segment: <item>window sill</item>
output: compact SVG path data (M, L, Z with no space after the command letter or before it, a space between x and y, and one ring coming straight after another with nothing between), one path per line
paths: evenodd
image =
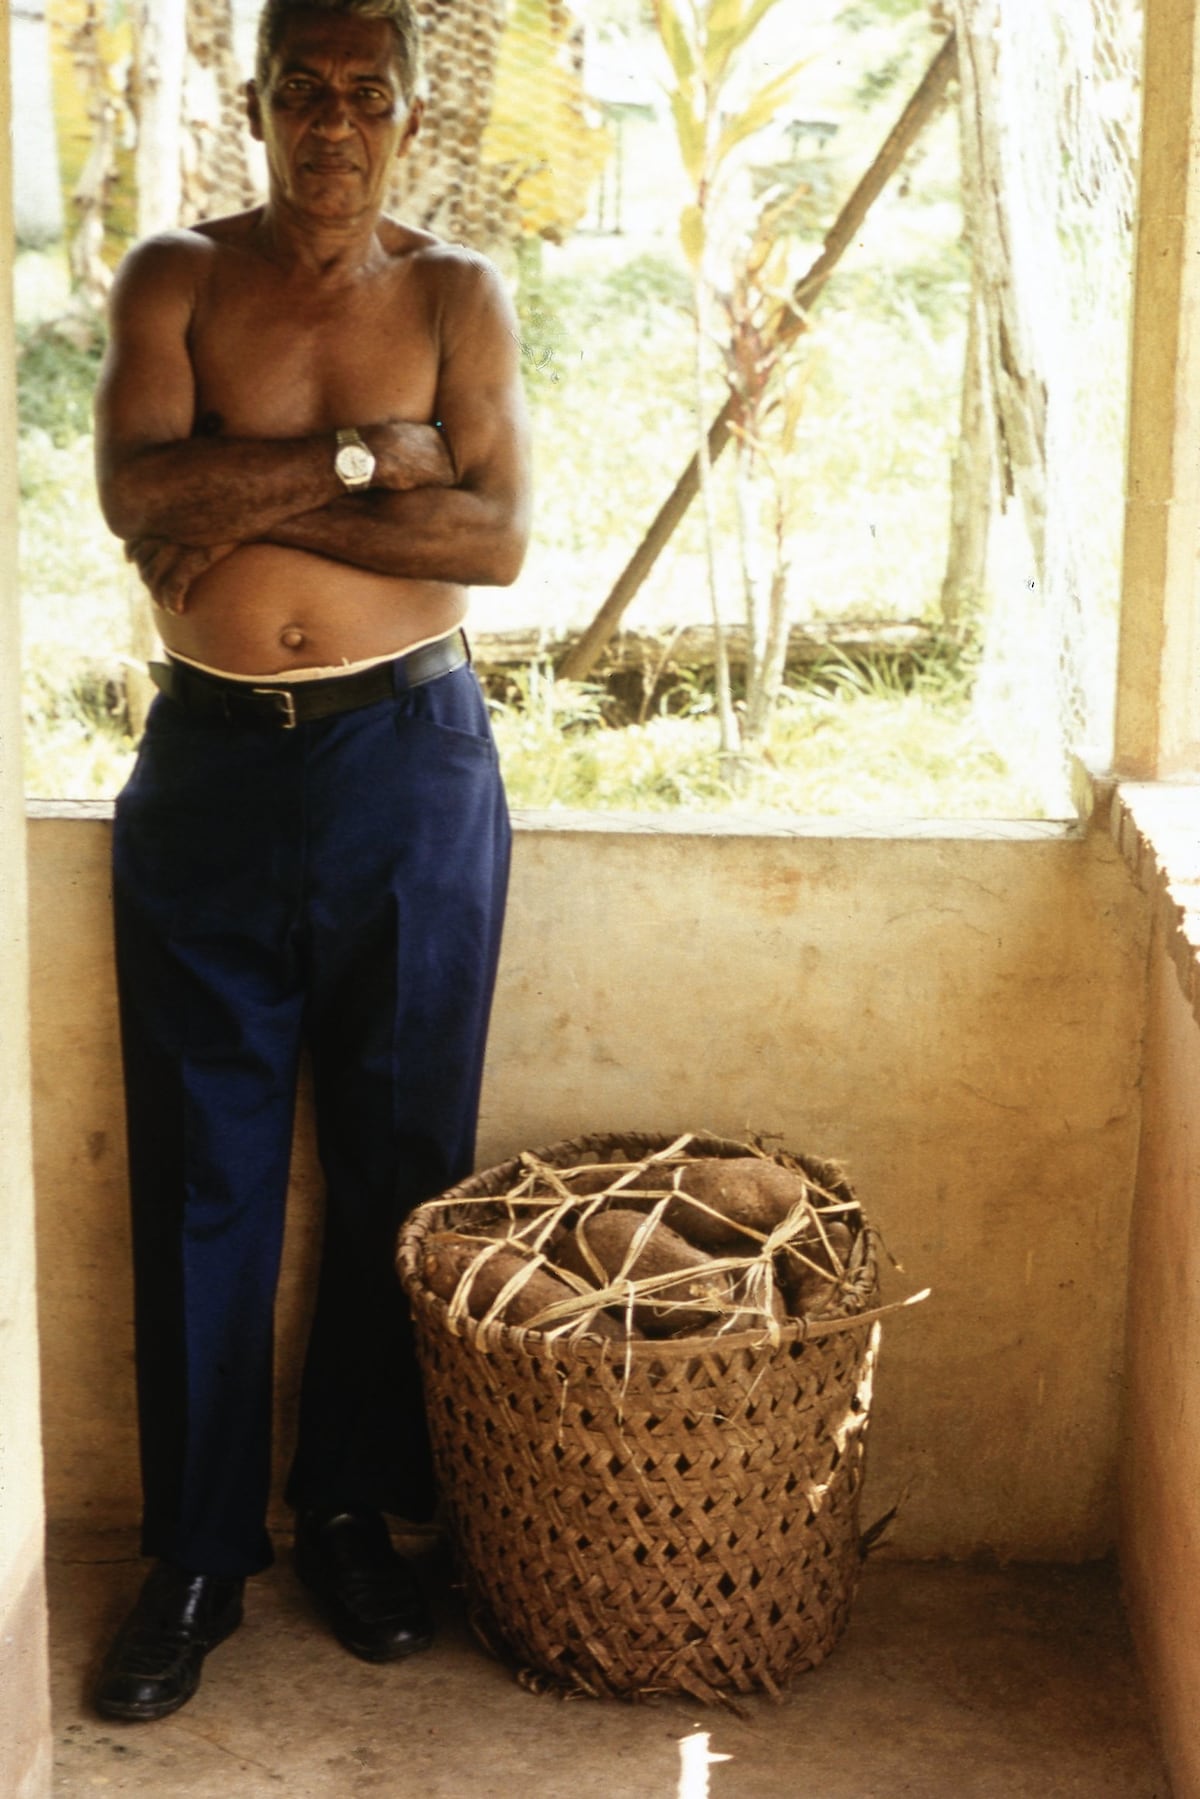
M512 815L515 831L527 834L591 834L672 837L730 837L898 840L1058 841L1081 835L1077 821L988 818L913 818L893 816L798 816L676 811L663 813L514 808ZM28 798L25 815L31 820L111 821L113 801Z

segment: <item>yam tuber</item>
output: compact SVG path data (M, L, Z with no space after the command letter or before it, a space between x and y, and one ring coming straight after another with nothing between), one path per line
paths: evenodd
M810 1192L804 1177L764 1157L705 1157L688 1163L676 1171L674 1182L681 1197L671 1200L664 1221L699 1248L722 1254L753 1254L758 1246L750 1231L767 1237Z
M504 1286L520 1271L527 1271L524 1280L505 1303L498 1316L506 1325L524 1325L548 1308L576 1295L576 1289L516 1249L487 1250L487 1246L460 1234L449 1232L431 1236L426 1243L423 1265L424 1281L430 1291L449 1303L466 1273L473 1269L465 1300L473 1318L487 1316ZM618 1323L601 1310L586 1314L565 1334L594 1336L615 1340L624 1335Z
M656 1224L634 1257L632 1253L636 1237L646 1229L647 1218L640 1212L614 1207L586 1217L563 1242L558 1257L561 1266L601 1287L623 1277L637 1283L679 1274L687 1278L668 1282L653 1295L634 1297L632 1313L635 1326L649 1336L688 1335L727 1309L733 1287L727 1272L713 1268L709 1257L664 1224Z
M829 1250L815 1230L800 1237L781 1251L778 1258L779 1279L791 1316L815 1316L826 1310L838 1291L839 1270L829 1252L833 1254L844 1271L853 1246L853 1235L846 1224L837 1219L821 1220Z

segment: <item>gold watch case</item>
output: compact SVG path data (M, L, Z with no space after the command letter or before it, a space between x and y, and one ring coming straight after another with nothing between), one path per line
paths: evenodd
M352 491L369 487L375 468L375 458L356 429L340 429L336 434L337 445L334 461L335 472L345 488Z

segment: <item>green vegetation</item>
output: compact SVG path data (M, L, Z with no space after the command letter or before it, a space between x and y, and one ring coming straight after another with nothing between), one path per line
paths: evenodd
M18 335L18 406L23 433L44 432L57 448L68 447L90 431L93 395L101 356L99 344L82 347L53 331L24 329Z
M798 371L805 399L796 455L800 501L791 547L794 618L934 616L943 572L949 467L956 434L966 277L957 236L921 245L914 266L856 262L831 280L800 349ZM554 592L556 627L586 623L693 450L692 351L687 272L680 257L645 251L625 263L616 259L620 240L582 239L546 256L540 275L522 290L521 313L537 455L537 533L522 593ZM706 616L699 507L689 515L631 612L629 624L693 622ZM716 467L718 518L729 580L738 581L734 505L727 464ZM724 395L714 380L709 400L714 415ZM883 218L874 227L886 243Z
M971 723L969 683L935 664L912 680L886 670L826 669L810 686L783 689L769 758L753 771L750 786L735 793L721 778L717 734L709 696L698 694L696 708L686 716L659 716L618 729L603 725L603 690L589 684L556 684L534 669L523 681L520 702L493 708L493 721L513 805L643 812L682 810L763 815L960 817L1035 815L1036 801L1011 784L998 757L979 741Z

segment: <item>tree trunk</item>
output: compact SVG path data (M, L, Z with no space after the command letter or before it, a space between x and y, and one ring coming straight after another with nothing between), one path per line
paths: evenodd
M180 156L182 99L186 50L185 0L137 0L132 13L134 50L127 91L137 130L135 173L137 196L137 230L139 238L178 226L180 215L181 185Z
M992 502L992 430L986 378L984 300L974 266L968 301L968 321L962 386L960 430L952 467L950 521L946 566L941 590L940 607L943 628L953 636L966 618L977 612L985 589Z
M115 177L117 107L110 91L99 39L100 24L95 0L90 0L71 38L72 56L80 86L86 97L91 136L88 156L74 189L72 203L77 222L67 252L73 285L89 306L102 311L111 283L111 272L103 257L105 226L111 185Z
M758 747L766 743L775 706L783 681L789 648L787 579L789 568L785 553L786 525L782 491L777 496L773 559L764 632L753 685L748 681L746 716L744 739Z
M1026 298L1038 285L1030 272L1016 267L1017 246L1006 191L1004 134L1006 127L999 62L999 0L955 0L959 54L964 212L982 299L985 355L1002 494L1019 498L1039 577L1044 577L1046 498L1046 380L1038 363Z
M702 276L698 271L695 278L696 305L694 378L698 445L697 449L699 484L704 522L705 555L714 643L716 703L719 732L719 765L723 777L733 782L739 741L736 717L733 710L729 664L720 601L716 563L716 527L711 465L704 419L703 347L705 339L705 300Z

